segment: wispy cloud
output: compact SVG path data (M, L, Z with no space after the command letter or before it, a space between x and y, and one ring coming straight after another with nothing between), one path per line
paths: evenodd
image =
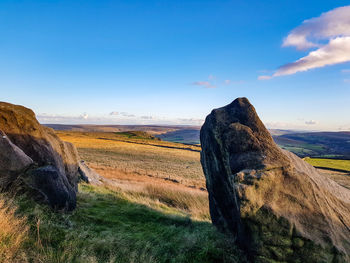
M213 85L208 81L195 81L197 82L193 82L192 84L197 86L201 86L205 88L215 88L217 87Z
M107 125L109 124L132 125L136 124L143 125L202 125L204 121L203 119L191 118L170 118L157 116L147 115L136 115L125 112L120 112L115 111L100 115L89 115L85 113L79 115L49 114L44 113L42 114L37 114L36 116L40 123L49 124L96 124Z
M304 122L306 123L304 124L309 125L313 125L318 124L318 122L314 120L309 120Z
M130 118L137 117L133 114L131 114L127 112L120 112L120 114L121 116Z
M344 69L342 70L341 71L341 72L346 74L349 73L350 73L350 69Z
M285 47L291 46L301 50L316 48L308 54L294 62L286 64L277 69L270 77L289 75L308 70L350 61L350 6L343 6L322 14L318 17L306 20L299 26L292 30L284 40L282 46ZM268 79L267 76L260 76L259 79Z
M147 120L151 120L155 117L151 116L141 116L141 119Z
M258 80L267 80L272 78L272 76L266 75L262 75L258 77Z
M45 113L41 114L37 114L36 116L40 122L45 123L64 123L72 121L78 123L89 121L90 121L90 118L88 114L86 113L84 113L80 115L66 115L52 114L48 114Z
M346 83L350 83L350 79L344 79L345 84Z

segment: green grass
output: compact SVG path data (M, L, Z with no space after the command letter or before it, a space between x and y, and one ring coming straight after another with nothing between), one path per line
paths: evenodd
M129 138L135 139L152 140L159 140L159 139L151 135L146 132L138 131L128 131L124 132L117 132L114 134L125 137L131 139Z
M104 188L81 185L78 197L77 209L70 214L56 213L25 198L19 201L19 213L28 217L28 221L31 227L30 236L23 248L26 253L29 262L163 262L243 262L243 258L231 239L220 233L208 222L193 221L186 217L168 212L164 212L131 202L116 192Z
M279 145L281 148L292 152L300 156L305 156L319 154L323 153L325 149L324 147L320 145L304 144L300 144L294 145L287 144L283 145Z
M306 161L312 165L314 166L326 168L337 169L341 170L348 171L350 172L350 160L343 160L331 159L313 158L305 158L305 162Z

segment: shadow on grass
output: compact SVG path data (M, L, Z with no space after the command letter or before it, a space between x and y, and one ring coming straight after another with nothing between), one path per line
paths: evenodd
M35 254L39 254L44 262L243 262L241 253L234 244L233 240L218 232L210 223L193 221L188 218L160 212L143 205L133 203L113 192L104 188L99 188L86 185L82 185L79 191L77 209L70 215L54 213L37 205L33 208L27 205L26 209L22 206L22 212L28 216L32 225L32 240L27 244L28 248L32 247ZM38 233L40 233L40 245L38 245ZM40 226L38 231L38 220L40 220Z

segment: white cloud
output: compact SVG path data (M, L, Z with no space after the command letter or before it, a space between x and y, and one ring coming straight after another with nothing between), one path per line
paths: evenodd
M140 118L142 119L149 120L153 119L153 116L141 116Z
M265 75L260 75L262 76L258 76L258 80L267 80L273 78L271 76Z
M123 125L136 125L134 124L143 125L202 125L204 121L203 119L189 118L172 118L153 116L138 116L124 112L122 112L118 115L104 114L99 116L95 115L89 115L85 113L80 115L70 115L48 114L37 114L36 116L40 123L47 124L89 124L110 125L114 124Z
M130 118L137 117L133 114L132 114L125 112L120 112L120 114L121 116Z
M201 86L207 88L215 88L217 87L213 85L208 81L195 81L197 82L193 82L192 85Z
M44 114L40 114L36 115L36 116L41 123L59 123L74 122L78 123L85 122L89 120L90 121L89 115L86 113L84 113L80 115L64 115L54 114L50 114L42 113Z
M350 79L344 79L345 84L346 83L350 83Z
M90 116L86 113L83 113L80 117L85 120L87 120L89 117Z
M310 121L305 121L305 124L308 125L313 125L318 124L318 122L314 120L308 120Z
M112 112L108 115L114 116L118 116L119 114L119 112L115 111Z
M343 73L350 73L350 69L344 69L340 71Z
M318 17L309 19L304 21L301 25L292 30L288 36L284 39L283 46L293 46L299 49L308 49L314 47L318 47L322 45L319 41L326 39L330 39L338 37L346 36L350 36L350 6L344 6L332 10L328 12L322 14Z
M345 6L337 8L325 13L321 14L321 16L304 21L301 25L292 30L284 40L282 47L293 46L300 50L305 49L315 48L317 49L310 52L310 53L294 62L289 63L278 68L271 77L295 74L295 73L305 71L312 69L346 62L350 61L350 6ZM267 79L266 76L260 76L259 79Z
M330 40L329 44L328 44L316 50L311 52L306 56L294 62L285 65L279 68L272 76L278 76L294 74L298 72L305 71L315 68L323 67L328 65L332 65L350 61L350 37L340 37Z

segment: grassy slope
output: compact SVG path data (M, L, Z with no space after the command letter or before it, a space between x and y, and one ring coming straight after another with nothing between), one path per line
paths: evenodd
M242 262L242 257L239 251L232 245L233 241L222 234L218 233L210 223L206 222L194 221L187 217L179 216L174 209L165 209L161 212L140 204L130 202L123 194L100 187L94 187L86 185L80 185L77 210L70 214L53 213L49 209L23 198L19 203L20 213L26 215L31 226L30 234L24 246L25 257L23 257L23 262Z

